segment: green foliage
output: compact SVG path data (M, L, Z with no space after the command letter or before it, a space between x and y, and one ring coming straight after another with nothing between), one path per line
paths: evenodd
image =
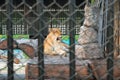
M91 0L91 4L92 3L96 0Z
M67 35L63 35L62 38L62 40L68 40L69 38L69 36ZM79 35L75 35L75 40L77 41L79 37Z
M96 0L91 0L91 4L93 4L95 1Z
M24 38L25 39L29 39L29 35L13 35L13 38L16 39L20 39ZM8 37L5 35L0 35L0 39L6 39Z
M24 55L25 59L29 59L29 58L24 52L23 57Z

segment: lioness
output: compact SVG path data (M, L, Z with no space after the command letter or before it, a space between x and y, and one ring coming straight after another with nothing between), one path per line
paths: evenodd
M68 51L68 49L69 47L65 44L61 42L61 30L58 28L50 28L49 30L49 34L47 36L44 41L44 54L53 55L59 55L66 56Z

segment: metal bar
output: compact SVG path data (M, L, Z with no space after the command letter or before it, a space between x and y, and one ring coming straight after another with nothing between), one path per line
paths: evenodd
M120 18L118 18L118 32L117 30L118 34L117 34L119 37L120 31L119 32L120 27L119 29L120 22ZM117 0L116 2L118 2L119 8L119 12L120 10L120 1ZM118 47L119 49L117 49L118 51L118 55L120 55L120 51L119 48L120 50L120 47ZM118 37L118 45L120 45L120 38Z
M1 11L0 12L0 19L1 23L2 21L4 18ZM0 24L0 34L2 34L2 25L3 23Z
M75 13L73 15L73 12L75 12L75 4L75 0L69 0L70 2L69 6L70 12L69 19L70 17L69 21L69 25L70 31L69 30L70 42L70 51L69 49L70 53L70 57L69 55L70 63L70 69L69 67L70 71L70 80L76 80L76 74L75 76L76 71L74 70L76 70L75 61L75 32L76 34L75 29L75 24L73 20L75 20Z
M104 52L104 57L106 57L107 56L105 52L106 52L106 43L105 45L106 41L106 36L107 32L106 34L107 31L108 30L103 28L107 27L107 16L108 12L106 10L108 9L105 9L105 14L103 14L103 19L104 17L103 22L103 26L104 24L102 31L103 29L102 34L102 44ZM104 1L104 8L106 8L107 4L106 5L106 1Z
M113 6L115 5L108 5L114 0L106 0L106 6L107 4L106 8L109 14L107 14L107 40L110 42L108 42L106 47L107 47L108 56L106 57L108 57L107 60L107 69L108 75L107 76L107 80L114 80L113 72L114 60L114 48L113 44L114 46L113 40L113 36L114 38L113 33L114 20L110 21L112 19L114 19L114 13L113 15L114 10Z
M120 1L118 0L115 2L113 3L115 3L114 6L114 13L115 17L114 24L114 32L115 36L116 36L114 41L115 45L114 47L115 51L114 55L116 58L119 54L120 53L119 48L119 33L120 35L119 31L119 27L120 21L119 23L119 19L118 15L119 17L118 11L120 11L120 5L119 7L120 2L119 4Z
M12 16L11 11L12 13L13 9L11 5L13 2L12 0L6 0L8 4L7 7L7 11L8 15L7 19L8 17L7 24L7 39L8 53L8 61L7 65L8 69L8 76L7 80L14 80L14 75L13 62L13 56L14 58L13 51L13 35L12 31L13 33L12 28Z
M43 14L43 7L42 3L43 5L43 0L37 0L37 3L39 3L38 7L37 5L37 10L40 15L39 17L38 24L39 27L37 27L39 31L39 35L37 35L38 43L38 62L39 60L38 65L39 72L37 73L39 73L38 80L44 80L44 54L43 43L44 39L43 36L44 30L43 32L44 28L43 30L44 26L44 23L41 21L44 20L43 17L42 12Z

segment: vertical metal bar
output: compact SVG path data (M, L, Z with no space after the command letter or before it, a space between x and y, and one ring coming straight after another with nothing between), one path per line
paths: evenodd
M0 11L0 22L1 20L0 29L0 36L2 33L2 23L3 25L2 21L4 18L2 14L2 11Z
M120 25L120 21L119 20L120 20L120 18L118 17L118 31L117 32L118 32L117 36L119 36L120 32L119 30L120 29L119 26ZM118 0L116 2L118 2L118 7L119 7L119 10L117 12L120 11L120 1ZM118 46L120 45L120 38L118 37L118 41L117 42L118 42ZM120 47L119 46L117 50L118 50L118 55L120 55L120 50L119 51ZM116 4L115 4L117 6ZM118 15L119 16L119 15Z
M0 11L0 23L1 21L0 26L0 34L2 34L2 23L3 25L2 20L2 11Z
M115 44L114 48L115 50L114 55L116 58L119 54L120 53L119 48L119 42L120 44L119 40L120 42L119 36L120 32L119 31L119 24L120 24L119 20L119 16L118 11L120 11L120 1L118 0L116 0L114 3L114 18L115 16L114 25L114 33L116 37L114 39L114 44Z
M104 17L103 22L104 27L103 25L102 38L102 44L104 52L104 57L108 56L106 54L106 43L105 45L106 41L106 35L107 29L103 29L106 27L107 27L107 16L108 12L107 14L107 9L105 9L105 14L103 14L103 19ZM104 7L102 8L107 8L107 5L105 0L104 2Z
M22 0L24 4L23 7L24 5L23 10L24 10L23 13L24 17L23 15L23 20L24 30L24 34L30 34L28 33L29 29L28 31L28 26L26 20L25 21L26 17L26 15L25 17L26 11L25 0Z
M8 76L7 80L14 80L14 76L13 63L13 56L14 58L13 53L13 39L12 26L12 16L11 11L12 13L13 9L11 5L13 2L12 0L6 0L8 4L7 7L7 12L8 16L7 19L8 17L7 24L7 38L8 52L8 61L7 65L8 69Z
M100 15L102 17L98 17L100 18L99 21L99 27L100 25L98 32L98 37L99 35L98 40L98 41L100 45L100 48L101 46L104 50L102 43L103 45L102 41L103 43L102 38L103 40L103 30L102 32L103 24L103 15L104 3L103 5L104 1L105 0L102 0L100 4L99 5L101 6ZM105 53L104 56L105 58Z
M75 0L68 0L70 1L69 8L70 12L69 19L70 17L69 21L69 25L70 31L69 30L70 42L70 57L69 55L70 61L70 80L76 80L75 74L77 72L74 70L76 70L75 66L76 68L75 63L75 23L74 22L75 18L75 14L72 13L75 12L75 3L76 5Z
M38 67L39 71L38 74L39 72L38 80L44 80L44 58L43 45L44 38L43 37L44 29L43 31L44 25L43 21L42 23L43 18L43 14L42 16L43 10L43 0L37 0L37 3L39 3L37 7L37 10L40 15L39 18L38 24L39 28L38 26L39 34L37 37L38 41Z
M108 56L107 61L107 72L108 70L107 80L114 80L113 71L114 62L113 64L114 61L114 49L113 45L114 45L113 41L114 35L113 37L113 32L114 20L111 19L114 19L114 13L113 15L114 10L113 6L115 5L108 5L114 0L106 0L107 7L106 8L109 14L107 14L107 41L108 39L107 48L108 55L107 58ZM112 20L112 21L111 22L111 20Z

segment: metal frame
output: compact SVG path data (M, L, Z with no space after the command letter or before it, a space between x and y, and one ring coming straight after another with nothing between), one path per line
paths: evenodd
M113 42L114 44L113 39L115 38L111 37L114 33L113 32L113 21L109 21L109 20L114 18L113 13L114 15L112 5L107 5L109 4L111 0L105 0L106 18L107 34L106 38L108 42L106 46L108 55L107 62L107 66L108 74L107 79L109 80L113 80L114 78L110 76L113 76L113 67L114 63L112 62L114 61L113 54L113 50L114 52L113 47L114 49ZM75 63L76 63L75 60L75 34L76 32L75 28L75 24L73 20L75 20L76 16L77 15L72 12L75 12L76 9L75 8L76 5L74 4L76 3L75 0L69 0L69 9L70 13L69 18L69 24L70 32L69 30L70 42L70 57L69 55L70 61L69 67L70 71L70 78L68 79L73 80L77 79L76 78L75 75L76 77L76 70L75 72L76 68ZM12 28L13 28L12 24L13 24L11 20L12 20L12 16L11 13L13 10L12 5L13 0L6 0L8 5L7 8L8 17L7 24L7 32L8 48L8 65L7 63L8 71L8 80L14 80L13 59L13 32ZM43 42L45 37L46 36L42 34L46 32L46 28L44 22L42 20L44 19L44 15L39 15L38 24L39 26L35 28L38 28L39 32L38 33L34 33L37 35L33 37L38 39L38 45L39 45L43 44ZM44 80L44 73L45 75L44 68L44 58L43 49L43 45L42 46L38 46L38 58L39 64L38 62L39 70L39 78L37 79L41 80ZM39 4L38 9L37 7L38 12L44 14L44 11L43 0L37 0L37 1ZM112 9L112 13L111 11Z
M12 21L11 23L12 17L11 12L13 11L12 4L13 4L13 0L7 0L7 5L8 3L7 8L8 14L7 27L7 38L8 44L7 42L8 48L8 65L7 63L8 71L8 80L14 80L14 71L13 68L14 70L13 65L13 33L12 29L13 25L12 27Z

